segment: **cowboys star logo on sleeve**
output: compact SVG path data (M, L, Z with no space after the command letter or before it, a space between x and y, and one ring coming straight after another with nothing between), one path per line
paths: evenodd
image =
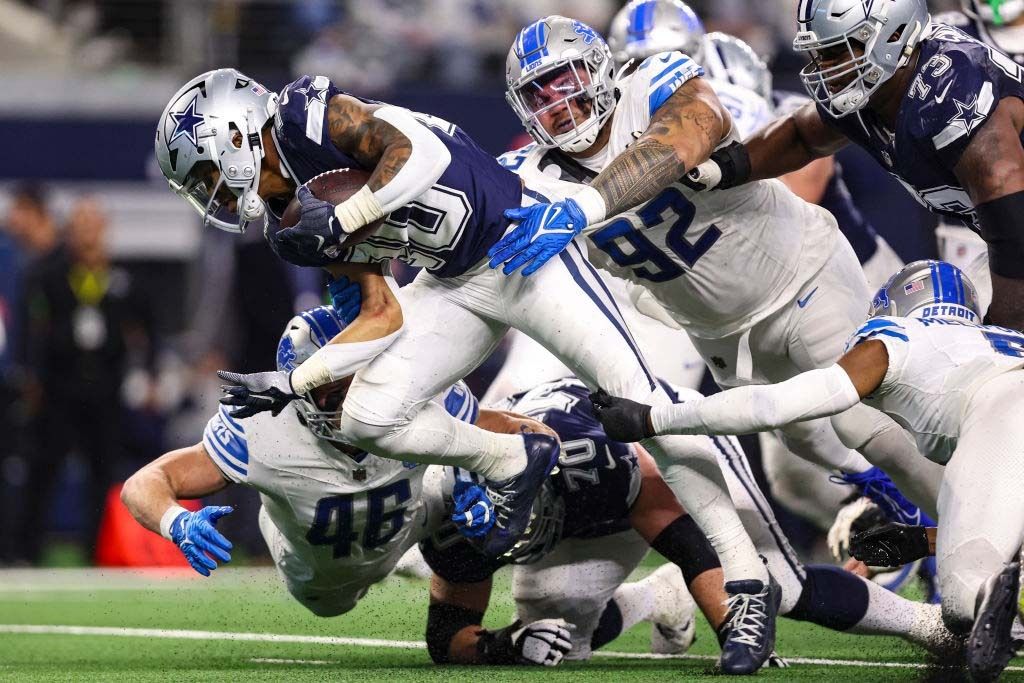
M195 146L197 146L197 129L204 121L203 116L199 115L195 112L198 97L198 93L189 103L183 112L173 112L169 115L175 124L174 130L167 144L169 145L174 142L177 138L184 136Z
M308 109L311 103L315 101L319 101L322 104L326 105L326 99L327 87L320 88L316 87L315 79L305 88L296 90L306 98L305 109Z

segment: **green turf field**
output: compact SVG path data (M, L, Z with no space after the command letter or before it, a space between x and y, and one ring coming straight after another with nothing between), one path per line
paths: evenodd
M540 680L567 681L585 675L588 680L628 681L639 680L683 681L707 678L718 646L707 628L702 629L688 659L632 659L647 652L649 627L642 624L610 645L593 661L544 670L514 668L470 669L432 666L421 642L427 599L426 581L394 578L374 588L352 613L336 619L317 619L291 600L271 570L219 569L211 580L189 575L70 569L0 572L0 680L250 681L263 680L412 681ZM777 652L797 661L788 669L761 672L762 679L832 681L922 680L921 652L894 639L845 636L781 619ZM500 576L488 624L502 626L511 618L507 576ZM1024 679L1023 669L1007 673L1006 680ZM800 663L800 658L830 661ZM947 674L932 680L954 680Z

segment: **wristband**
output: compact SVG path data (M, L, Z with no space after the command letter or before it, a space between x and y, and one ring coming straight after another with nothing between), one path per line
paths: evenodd
M606 218L607 207L602 196L595 188L587 186L571 197L582 210L587 219L588 225L592 226L602 221Z
M174 521L183 513L189 513L189 511L179 505L175 504L167 509L161 518L159 526L160 531L160 535L169 540L173 541L171 533L171 527Z
M374 194L366 184L353 195L335 207L334 212L335 216L339 221L344 232L350 234L362 227L382 218L385 214L381 205Z

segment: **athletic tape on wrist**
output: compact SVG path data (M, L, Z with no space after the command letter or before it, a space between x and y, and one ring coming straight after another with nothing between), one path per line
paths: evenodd
M365 366L392 344L405 328L401 328L395 332L379 339L356 342L330 343L321 348L292 372L289 378L293 393L300 396L314 388L348 376Z
M179 505L175 504L168 508L160 519L160 534L165 538L173 541L171 534L171 526L175 519L182 513L188 513L189 511Z

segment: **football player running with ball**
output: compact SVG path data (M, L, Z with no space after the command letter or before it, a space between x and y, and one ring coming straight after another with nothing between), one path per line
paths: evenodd
M921 454L946 468L939 497L939 520L936 549L944 618L952 631L968 633L967 662L975 681L994 681L1012 657L1011 629L1016 612L1020 567L1018 556L1024 536L1024 506L1020 494L1024 479L1024 334L1007 328L982 325L975 287L958 268L939 261L920 261L907 265L876 294L871 317L850 339L847 352L831 367L809 371L780 384L744 387L666 408L653 408L603 394L594 396L595 409L610 437L628 441L658 433L693 434L739 434L776 428L791 422L836 414L862 401L890 415L914 436Z

